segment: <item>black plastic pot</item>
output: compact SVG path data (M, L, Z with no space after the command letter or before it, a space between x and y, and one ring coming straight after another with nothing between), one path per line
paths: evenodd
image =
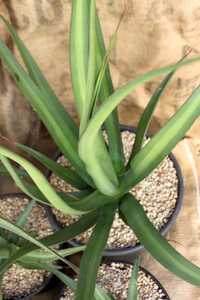
M166 296L165 300L170 300L170 298L167 292L158 279L150 272L143 267L140 266L140 270L144 272L146 274L150 276L157 285L163 292ZM59 294L57 299L56 297L56 300L60 300L64 293L64 288L62 285L61 290ZM133 263L129 260L122 260L124 261L119 260L115 262L122 263L133 265L131 264ZM107 263L107 262L105 260L105 263ZM112 262L110 262L108 263L109 264Z
M172 153L168 156L173 163L174 167L176 170L178 182L178 195L176 205L174 210L172 214L165 225L161 228L160 233L164 236L167 234L175 222L183 203L184 189L183 177L182 174L181 169L174 155ZM126 247L118 249L106 249L104 252L104 257L109 261L133 261L144 249L143 245L138 244L133 247ZM55 216L52 212L51 208L47 207L47 214L51 223L54 228L58 230L61 226ZM125 131L136 132L136 128L124 125L120 125L121 132ZM53 158L55 161L62 155L60 151L57 151ZM74 240L69 242L70 245L75 246L81 245ZM48 171L46 175L49 179L52 173ZM150 137L150 135L147 136Z
M47 291L53 287L56 286L58 281L56 277L52 274L50 274L44 281L42 285L38 287L33 289L32 291L25 295L22 295L10 298L6 298L6 300L27 300L32 299L32 297L37 295L43 292ZM7 193L3 194L0 194L0 201L5 198L10 197L8 198L17 197L24 197L30 199L30 197L29 197L23 193ZM49 220L50 224L52 223Z

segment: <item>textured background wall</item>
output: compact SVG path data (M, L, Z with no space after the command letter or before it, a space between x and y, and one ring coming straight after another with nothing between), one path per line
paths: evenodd
M146 71L175 62L189 49L193 48L193 54L198 54L200 49L200 4L198 0L184 0L180 1L168 0L132 0L124 1L98 0L97 2L106 40L107 41L113 32L124 8L124 2L127 2L127 11L119 32L117 44L111 59L111 66L116 87ZM5 2L11 14L12 21L16 25L21 36L40 64L46 75L67 108L73 115L74 111L72 99L68 59L68 36L70 20L71 1L65 0L6 0ZM183 69L175 75L158 108L154 122L154 128L158 128L174 113L200 81L200 65L196 64ZM126 99L121 106L120 111L122 121L131 124L136 124L135 114L139 115L161 78L159 78L144 85ZM196 123L191 132L197 131L200 125Z

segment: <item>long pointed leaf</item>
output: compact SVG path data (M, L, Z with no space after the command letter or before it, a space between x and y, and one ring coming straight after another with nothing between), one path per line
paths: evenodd
M72 169L64 167L61 165L50 159L45 155L27 146L21 144L17 144L18 147L27 153L32 156L39 161L56 175L58 176L67 182L80 189L83 189L88 187L88 185L75 173Z
M79 114L80 118L81 118L84 107L84 104L86 100L87 72L88 65L89 43L89 22L88 24L89 16L88 1L84 0L74 0L72 3L71 29L70 32L70 60L72 83L73 89L77 110Z
M69 265L69 262L64 259L57 251L50 248L51 247L46 246L41 242L38 240L34 238L29 234L24 231L24 230L12 223L2 218L0 218L0 228L2 228L11 232L28 241L40 248L49 252L68 265Z
M120 210L126 223L132 228L134 232L137 236L140 241L153 257L159 262L166 268L177 276L188 282L192 284L200 287L200 268L196 266L177 252L159 232L155 228L149 220L146 215L143 208L135 198L130 195L128 195L123 198L121 203Z
M195 121L200 115L200 85L178 111L167 123L150 141L133 159L131 162L131 169L125 177L121 186L122 189L127 190L132 186L136 184L141 181L144 177L148 176L171 151L175 146L184 136L189 129Z
M0 159L17 186L28 196L36 201L41 203L43 204L47 204L46 201L43 201L43 197L40 197L40 193L37 197L36 193L32 192L34 191L30 189L28 185L25 184L16 171L7 158L1 155L0 154Z
M81 177L85 180L91 184L91 180L89 179L87 174L84 169L84 166L78 155L77 150L77 139L75 135L70 131L67 124L62 122L59 111L53 104L49 105L49 101L47 95L42 91L38 87L27 74L21 66L20 66L10 50L8 49L2 41L0 41L0 57L4 62L8 70L15 80L17 85L21 91L36 111L38 115L46 126L52 137L56 143L59 147L61 151L68 159L78 172Z
M115 109L110 115L107 119L105 123L106 129L108 136L110 153L112 153L112 160L117 173L121 173L124 168L124 157L123 148L118 118L117 109ZM99 98L101 102L105 101L114 91L113 85L110 73L109 66L107 65L99 94ZM97 53L97 63L100 69L103 61L105 57L106 53L103 36L99 20L97 15L96 23Z
M112 225L115 213L116 206L108 206L103 209L100 215L95 228L94 229L83 256L81 260L79 278L76 293L75 300L84 300L93 299L95 290L96 280L98 269L100 263L104 248L106 244L110 229Z
M137 127L136 136L129 162L133 159L135 155L139 152L142 147L144 140L145 136L147 132L152 119L153 114L161 97L167 86L175 71L173 71L167 75L156 90L152 97L151 98L140 119L139 123Z
M85 163L88 172L92 177L100 191L108 196L112 196L118 193L118 191L110 188L110 190L104 188L105 185L109 186L110 180L99 166L99 160L98 153L94 151L93 146L95 144L99 130L104 122L110 114L123 99L136 89L140 85L160 75L176 70L182 66L200 60L200 56L195 58L189 59L170 66L151 71L145 74L140 76L136 79L132 81L120 88L105 101L89 123L87 129L82 136L79 145L79 154L82 159Z
M64 228L38 241L40 242L44 245L50 247L48 246L53 246L58 244L62 244L80 234L94 225L96 221L98 214L94 212L90 214L83 216L80 220L75 223ZM1 264L0 265L0 276L14 263L19 259L28 253L40 247L37 246L30 243L27 243L29 244L23 246L18 250L11 255L8 260L7 260Z
M91 0L87 2L91 3L90 4L89 9L90 12L89 21L88 29L89 27L89 53L88 66L87 75L86 98L84 103L83 108L80 125L80 134L81 136L87 126L89 120L92 104L95 84L96 76L96 47L95 43L96 27L95 29L96 21L96 0Z
M6 176L10 176L9 172L7 170L3 165L4 164L0 164L0 177L1 175ZM28 176L27 175L25 171L15 168L15 170L19 176L24 177Z
M25 159L16 154L9 150L1 146L0 147L0 155L4 156L16 162L24 168L38 188L44 195L53 206L64 213L65 214L82 214L82 212L73 209L66 204L59 196L56 192L51 186L43 174L31 163Z
M127 300L137 300L138 298L138 290L137 281L139 269L139 260L138 258L134 264L132 272L132 275L130 280L128 292L128 296Z
M20 214L18 218L17 219L16 223L15 223L18 227L23 228L27 222L27 220L32 210L35 205L35 200L31 200L26 206ZM15 236L17 235L12 234L10 238L9 236L9 241L10 241L15 244L18 242L19 237Z
M51 253L43 252L39 250L36 250L32 252L27 254L18 260L20 262L26 262L24 263L32 262L41 263L45 262L50 263L54 262L58 260L58 258L55 254ZM84 251L86 246L78 246L80 247L76 247L60 250L58 250L57 253L64 258L65 257Z
M1 19L4 23L14 42L18 49L24 63L32 79L37 85L47 96L52 105L55 105L56 109L59 111L60 119L64 123L68 122L67 123L67 125L73 134L77 137L78 137L78 129L71 117L69 115L61 104L54 92L47 81L40 69L34 58L33 58L23 42L14 28L3 16L0 16Z

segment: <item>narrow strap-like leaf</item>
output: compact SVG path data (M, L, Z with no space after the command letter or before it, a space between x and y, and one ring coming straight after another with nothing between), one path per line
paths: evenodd
M129 188L135 185L152 172L166 156L170 153L177 143L181 140L192 125L195 121L200 115L200 85L178 111L167 123L141 150L133 159L131 162L131 169L127 173L123 180L121 187L124 190L129 190Z
M87 76L86 89L86 95L83 107L83 109L80 122L80 134L81 136L87 126L87 124L89 120L91 110L94 92L96 76L96 47L95 43L96 29L95 27L96 23L96 0L86 0L84 1L89 3L89 10L90 12L88 28L89 36L89 52ZM80 52L79 55L81 55Z
M15 223L18 227L23 228L27 222L27 220L32 210L35 205L35 200L31 200L25 207L22 211L17 219L16 223ZM19 236L18 238L15 234L11 234L11 237L9 237L9 241L10 241L15 244L18 242Z
M0 155L4 156L16 162L24 168L38 188L44 195L52 205L63 213L66 214L82 214L82 212L75 210L70 207L59 197L58 193L54 190L45 177L35 166L24 158L1 146L0 147Z
M27 254L18 260L20 262L26 262L26 263L30 262L43 263L43 262L50 263L54 262L58 260L58 257L54 254L39 250L36 250L32 252ZM77 246L79 247L67 248L69 249L58 250L57 253L64 258L65 257L84 251L86 246Z
M60 177L62 179L69 183L75 187L82 189L87 188L88 186L78 174L70 168L63 167L63 166L54 161L50 159L45 155L27 146L21 144L17 144L18 147L27 153L32 156L39 161L56 175Z
M117 202L117 198L108 197L102 194L97 191L94 191L89 194L84 196L79 197L70 193L67 194L62 192L58 192L58 194L68 205L76 210L80 210L84 212L86 212L94 210L101 208L106 205L112 203Z
M6 176L10 176L9 172L7 170L3 165L4 164L0 164L0 177L1 175ZM22 170L15 168L16 173L21 177L26 177L27 175L27 173L23 170Z
M51 104L51 105L55 105L56 109L59 111L60 119L64 123L68 122L67 123L68 128L69 126L69 131L73 132L73 133L78 139L78 129L73 120L70 116L65 110L63 106L60 102L44 76L35 60L30 53L25 45L12 25L2 16L0 16L1 20L3 21L15 44L28 71L30 76L32 79L37 85L47 96Z
M120 210L126 223L131 227L136 235L140 241L153 257L159 262L166 268L177 276L188 282L192 284L200 287L200 268L196 266L177 252L159 232L155 228L149 220L146 215L143 208L135 198L131 195L127 195L122 199L121 203Z
M123 148L119 124L117 109L115 109L110 115L107 119L105 123L106 129L108 136L110 153L112 153L112 160L117 173L121 173L124 168L124 157ZM103 80L101 84L99 94L99 98L101 102L105 101L114 91L113 85L108 64L107 64L104 75ZM97 15L96 23L97 53L97 63L100 69L103 61L105 57L106 53L103 36L99 20Z
M138 298L138 287L137 282L139 270L139 259L136 259L135 263L134 261L134 264L131 277L129 285L128 293L128 297L127 300L137 300Z
M62 244L80 234L88 229L94 225L97 219L98 213L96 212L91 213L82 217L80 220L73 224L65 227L66 228L61 229L47 237L43 238L38 241L44 245L50 247L58 244ZM27 244L23 246L18 250L11 255L8 260L4 261L0 266L0 277L9 267L9 266L16 262L19 259L28 253L36 249L40 248L40 246L35 245L31 243L27 243Z
M155 70L149 72L139 77L120 88L105 101L100 108L96 113L89 123L87 129L82 136L79 145L79 154L84 162L89 173L92 177L100 191L105 194L109 196L114 196L120 192L109 186L110 180L104 170L100 169L99 162L98 152L94 150L93 146L96 142L97 136L102 125L107 118L120 102L132 92L140 85L160 75L176 70L182 66L200 60L200 57L195 57L197 58L188 59L173 65ZM107 190L105 187L109 187Z
M91 180L85 171L83 163L80 159L77 152L77 139L76 135L69 131L68 125L61 120L60 113L52 103L50 104L47 95L38 87L24 70L19 64L11 52L1 40L0 42L0 56L4 62L8 70L15 80L17 85L21 91L30 103L37 113L40 118L46 126L52 137L60 149L60 150L75 168L78 172L81 177L88 182L91 183Z
M75 300L86 300L94 298L94 294L98 269L102 256L104 248L106 244L110 229L114 218L115 212L116 207L112 205L113 206L108 206L103 209L100 215L87 246L87 247L81 260L79 278L76 293Z
M44 201L44 197L40 197L42 196L38 193L39 194L34 193L34 190L30 189L28 184L24 183L20 176L18 174L15 169L11 164L7 158L1 155L0 154L0 159L4 165L10 175L14 181L17 187L19 187L21 191L22 191L29 197L40 203L49 205Z
M156 90L150 100L141 117L139 123L137 127L136 136L131 155L129 161L128 165L129 167L131 161L134 157L140 150L142 147L144 141L145 135L147 132L152 119L153 114L165 89L167 86L175 71L173 71L167 75Z
M7 219L0 218L0 228L2 228L11 232L26 240L40 248L48 252L49 252L68 265L69 264L56 250L52 249L44 244L43 242L36 239L19 227L12 223L6 220Z
M72 83L74 96L77 109L80 119L82 115L83 110L86 99L87 77L88 65L89 43L89 5L87 4L92 1L80 0L73 0L72 5L72 9L70 37L70 62Z

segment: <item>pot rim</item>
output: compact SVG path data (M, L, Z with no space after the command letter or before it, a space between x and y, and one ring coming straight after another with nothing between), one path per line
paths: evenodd
M172 162L175 169L178 181L177 198L175 207L171 215L168 220L159 231L164 237L169 231L175 222L183 204L184 196L184 184L182 172L179 164L174 154L171 152L168 156ZM137 256L140 252L144 250L144 246L138 242L135 246L124 247L120 248L110 248L104 250L103 256L116 260L116 259L124 257L125 259L129 257ZM61 229L61 226L55 215L52 211L51 208L46 206L45 208L50 221L55 230ZM136 132L136 127L125 125L120 125L120 130L121 132L125 131ZM53 156L52 160L53 159L56 161L62 154L58 149ZM72 240L67 243L72 246L77 246L81 244L76 241ZM48 171L47 169L46 176L48 180L52 173L49 169ZM147 134L146 137L150 137L153 135Z
M159 288L160 290L161 288L166 297L165 300L170 300L170 298L166 290L158 279L148 270L140 265L139 268L142 271L147 275L149 275L153 280ZM103 260L101 264L104 263L108 265L110 265L112 263L121 263L126 264L133 265L133 263L130 259L122 260L121 261L120 259L113 262L111 261L107 261ZM65 290L64 283L61 288L61 290L58 296L57 300L61 300L59 299L63 296L64 288Z

